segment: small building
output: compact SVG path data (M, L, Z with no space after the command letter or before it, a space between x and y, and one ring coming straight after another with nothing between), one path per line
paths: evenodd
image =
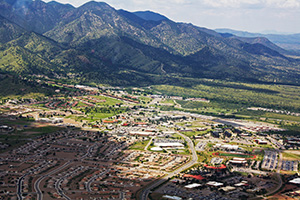
M228 162L232 163L230 164L242 165L247 163L246 159L244 158L234 158Z
M233 136L231 135L233 134L228 131L225 131L224 134L224 136L229 137Z
M289 181L289 183L300 185L300 178L296 178L294 179Z
M182 198L177 196L164 195L163 198L167 199L176 200L182 200Z
M185 174L184 173L183 178L190 178L198 180L203 180L206 178L202 177L204 176L198 175Z
M216 138L219 138L220 137L220 133L217 131L213 131L211 135Z
M205 184L212 187L220 187L224 185L223 183L214 181L210 181Z
M237 145L221 144L217 144L213 146L216 148L218 148L226 150L235 150L235 151L239 149L239 146Z
M151 151L162 151L164 150L160 147L153 147L152 146Z
M185 188L189 189L193 189L201 187L202 185L198 183L194 183L192 184L191 184L184 186Z
M182 143L176 142L170 142L166 143L154 143L154 145L162 148L184 148L184 145Z
M236 187L248 186L248 182L246 181L241 181L241 182L234 185Z
M129 133L131 134L130 135L140 136L144 136L148 137L149 136L153 136L157 134L152 132L137 131L133 131Z
M230 186L225 186L227 187L223 187L219 189L221 191L228 192L232 191L236 189L236 187Z
M268 144L267 141L266 141L259 139L255 139L254 141L258 144Z
M111 124L118 123L120 121L116 120L103 120L102 122L107 124Z

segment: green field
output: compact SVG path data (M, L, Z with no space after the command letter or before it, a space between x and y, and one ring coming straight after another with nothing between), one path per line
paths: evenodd
M105 100L105 102L101 102L95 104L97 105L102 106L111 106L115 105L119 103L123 103L121 100L115 99L109 97L101 96L91 96L94 98L101 100Z
M283 152L282 155L284 159L293 160L299 161L300 159L300 154L285 152Z
M170 95L186 97L198 97L205 98L212 101L209 103L177 101L184 107L189 108L196 108L207 109L211 108L216 109L223 109L237 112L244 108L244 109L252 106L261 107L300 112L300 86L275 85L255 84L222 81L200 80L201 84L190 87L184 87L165 85L161 85L153 86L154 89L166 95Z
M252 155L240 154L226 153L222 153L224 152L217 154L215 154L215 155L227 157L231 157L246 158L253 158L253 156Z
M145 147L146 147L150 140L142 140L144 141L140 141L135 143L131 146L128 148L131 150L139 150L144 151Z

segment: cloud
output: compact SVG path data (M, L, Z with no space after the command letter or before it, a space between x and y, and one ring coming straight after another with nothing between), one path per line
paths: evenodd
M266 0L266 4L270 7L283 8L292 9L296 9L300 8L300 0Z
M213 8L246 8L244 9L251 8L255 8L259 9L264 8L278 8L295 9L300 8L300 0L203 0L204 5L210 6Z
M122 9L130 11L141 11L150 10L164 15L170 19L179 22L183 22L192 23L199 26L210 28L223 28L223 27L254 32L260 32L266 30L276 30L282 32L300 33L299 18L300 20L300 0L146 0L95 0L98 1L105 1L113 7L117 9ZM57 1L74 5L79 6L90 0L57 0ZM52 0L44 0L48 2Z

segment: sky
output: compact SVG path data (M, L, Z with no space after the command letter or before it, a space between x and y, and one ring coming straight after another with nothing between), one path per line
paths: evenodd
M117 9L122 9L130 11L144 11L148 10L159 13L177 22L184 22L191 23L195 25L212 29L221 28L227 28L244 31L260 33L300 33L300 0L105 0L105 2ZM79 6L90 0L55 0L62 3L69 3L76 7Z

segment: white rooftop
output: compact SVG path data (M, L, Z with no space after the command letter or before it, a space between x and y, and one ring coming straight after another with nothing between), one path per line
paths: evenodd
M172 143L168 142L170 143L154 143L155 146L164 147L183 147L185 146L181 143L176 142Z
M163 198L165 198L175 200L182 200L182 198L181 197L166 195L164 195Z
M154 151L163 151L163 149L159 147L152 147L151 150Z
M218 187L219 186L223 186L223 183L212 181L205 183L210 186L213 186Z
M288 182L295 184L300 184L300 178L295 178L297 179L294 179Z
M186 185L185 188L191 189L194 188L202 186L200 185L202 184L194 183L192 184Z

